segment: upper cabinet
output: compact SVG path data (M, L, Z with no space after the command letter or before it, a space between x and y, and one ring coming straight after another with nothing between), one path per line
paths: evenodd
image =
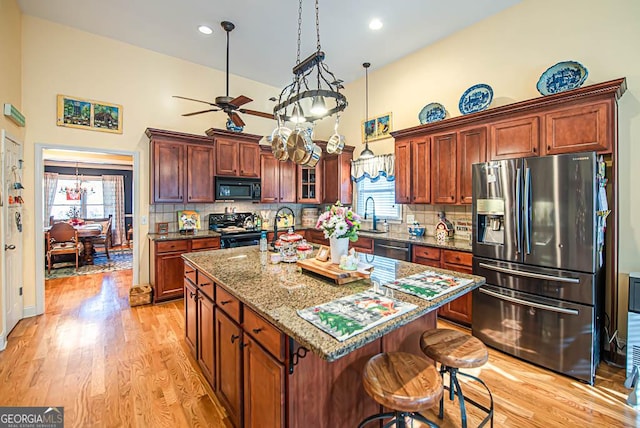
M242 133L238 133L212 128L205 132L210 137L212 137L215 145L216 155L216 162L215 175L222 176L226 176L256 178L260 178L260 148L258 143L262 136Z
M323 153L320 162L322 165L322 203L332 204L339 200L342 204L349 205L353 204L352 197L351 164L353 157L354 146L345 146L341 154L327 154L325 148L327 143L319 142L319 144L323 149Z
M296 177L297 165L290 161L282 162L276 159L270 150L263 149L260 156L261 162L261 202L266 203L296 203Z
M298 165L297 170L297 177L298 181L297 192L297 203L307 203L318 204L322 203L322 175L323 163L321 158L320 161L313 167Z
M148 128L145 133L150 139L150 203L209 203L214 202L214 189L213 184L214 166L214 146L208 137L163 130Z
M396 203L468 204L472 203L472 164L484 161L586 151L596 151L600 153L610 153L616 138L617 101L626 89L626 80L622 78L615 80L486 110L393 132L395 141L396 189Z
M431 202L431 177L430 170L431 164L430 139L425 136L417 136L406 138L397 138L395 144L395 173L396 203L409 204L415 203L426 204Z

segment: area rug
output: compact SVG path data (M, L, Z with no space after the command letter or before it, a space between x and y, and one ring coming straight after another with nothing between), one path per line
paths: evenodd
M109 272L128 269L132 269L132 262L133 258L131 249L124 249L110 251L111 259L107 259L106 254L102 252L98 252L94 258L94 265L88 265L80 266L76 273L75 266L75 262L54 263L50 274L46 272L46 262L45 265L45 279L49 279L66 277L80 275L85 275Z

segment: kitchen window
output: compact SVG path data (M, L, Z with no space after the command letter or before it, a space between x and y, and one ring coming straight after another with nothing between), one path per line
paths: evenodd
M395 181L389 181L383 176L379 176L377 180L373 180L369 177L365 177L355 184L356 196L356 213L364 218L365 204L366 199L371 196L375 202L375 213L377 218L381 220L401 220L401 205L395 202ZM368 209L368 220L373 212L373 206L370 201Z

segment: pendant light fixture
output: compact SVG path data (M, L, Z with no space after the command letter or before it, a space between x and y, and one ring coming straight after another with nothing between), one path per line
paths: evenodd
M273 110L275 117L280 121L289 121L297 124L305 122L312 123L317 120L334 114L344 110L347 105L346 97L340 93L343 81L336 78L324 62L325 54L321 49L319 26L319 11L318 0L315 0L316 32L317 39L316 52L300 62L301 31L302 21L302 0L299 0L297 43L297 53L296 64L292 70L294 76L292 83L285 87L279 96L278 103Z
M369 149L368 144L368 133L366 127L366 123L367 125L369 119L368 112L368 69L370 66L370 62L366 62L362 64L365 69L365 130L365 148L360 154L359 159L367 159L371 158L375 156L372 150Z

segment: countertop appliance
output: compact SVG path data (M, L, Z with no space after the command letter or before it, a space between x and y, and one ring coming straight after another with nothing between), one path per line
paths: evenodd
M487 162L473 165L473 274L486 277L486 285L474 290L472 308L472 333L486 344L517 357L592 384L600 358L600 343L604 292L601 251L604 241L604 218L600 216L598 202L604 192L604 166L598 162L594 152Z
M229 213L227 214L210 214L208 219L209 225L209 230L216 231L221 234L221 248L230 248L242 246L259 245L261 234L261 230L254 229L253 226L255 224L252 213Z
M215 176L215 200L243 200L260 201L261 195L261 183L259 178L246 178L224 177Z

